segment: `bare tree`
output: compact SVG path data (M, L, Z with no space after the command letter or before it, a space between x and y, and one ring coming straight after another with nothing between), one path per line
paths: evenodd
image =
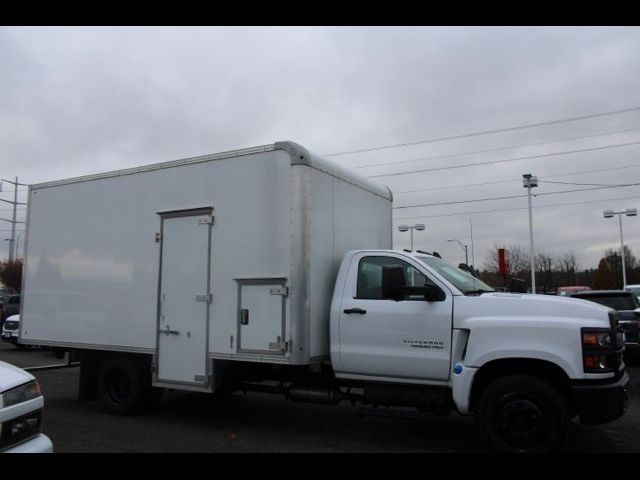
M515 275L529 271L530 267L530 263L529 256L521 245L516 243L504 244L494 241L493 246L489 253L488 257L483 264L484 268L491 273L497 273L499 270L499 266L498 249L505 248L508 250L509 262L509 270L508 275Z
M22 270L23 264L22 259L18 259L14 261L10 261L0 262L0 280L7 288L16 293L21 293Z
M557 261L556 266L557 270L562 273L562 277L561 282L567 285L577 285L577 277L576 273L579 268L576 255L574 251L571 250L559 256L561 257Z
M538 273L536 284L540 284L543 293L553 289L553 276L555 260L551 254L547 252L538 252L534 258L534 267Z

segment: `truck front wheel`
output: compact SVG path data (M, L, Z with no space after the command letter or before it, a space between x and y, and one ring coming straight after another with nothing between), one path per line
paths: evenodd
M477 417L492 448L499 451L516 452L544 452L556 450L565 442L568 433L570 420L566 405L561 395L550 385L540 378L529 375L509 375L490 384L482 394L478 408Z

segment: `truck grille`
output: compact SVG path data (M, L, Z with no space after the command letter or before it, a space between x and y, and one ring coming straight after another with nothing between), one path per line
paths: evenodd
M619 374L621 374L620 370L623 360L623 352L625 347L624 342L624 331L620 324L620 315L616 312L610 312L609 315L611 329L614 334L615 344L613 346L616 351L609 356L609 361L611 362L613 370Z

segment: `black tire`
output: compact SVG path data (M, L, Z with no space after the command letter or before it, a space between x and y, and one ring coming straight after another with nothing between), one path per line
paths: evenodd
M565 401L556 389L540 378L529 375L509 375L490 384L483 393L478 406L477 418L492 449L504 452L548 452L556 450L564 444L568 435L570 419Z
M51 350L54 355L55 358L60 359L64 358L65 354L66 353L64 349L58 348L52 348Z
M153 403L155 390L151 386L151 374L144 369L143 363L134 358L126 356L112 356L105 360L100 368L98 376L98 396L104 408L111 413L122 415L130 415L144 410Z

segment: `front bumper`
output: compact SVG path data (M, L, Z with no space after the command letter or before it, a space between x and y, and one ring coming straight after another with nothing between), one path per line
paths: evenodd
M2 332L2 339L4 342L8 342L16 344L18 343L18 335L17 333L5 332Z
M50 439L44 434L41 433L35 437L21 443L3 452L4 453L53 453L53 445Z
M629 400L629 377L626 370L619 379L609 383L602 383L598 381L583 380L574 382L572 388L577 408L577 412L580 418L580 422L586 425L591 425L609 422L621 417L625 412L628 406Z

